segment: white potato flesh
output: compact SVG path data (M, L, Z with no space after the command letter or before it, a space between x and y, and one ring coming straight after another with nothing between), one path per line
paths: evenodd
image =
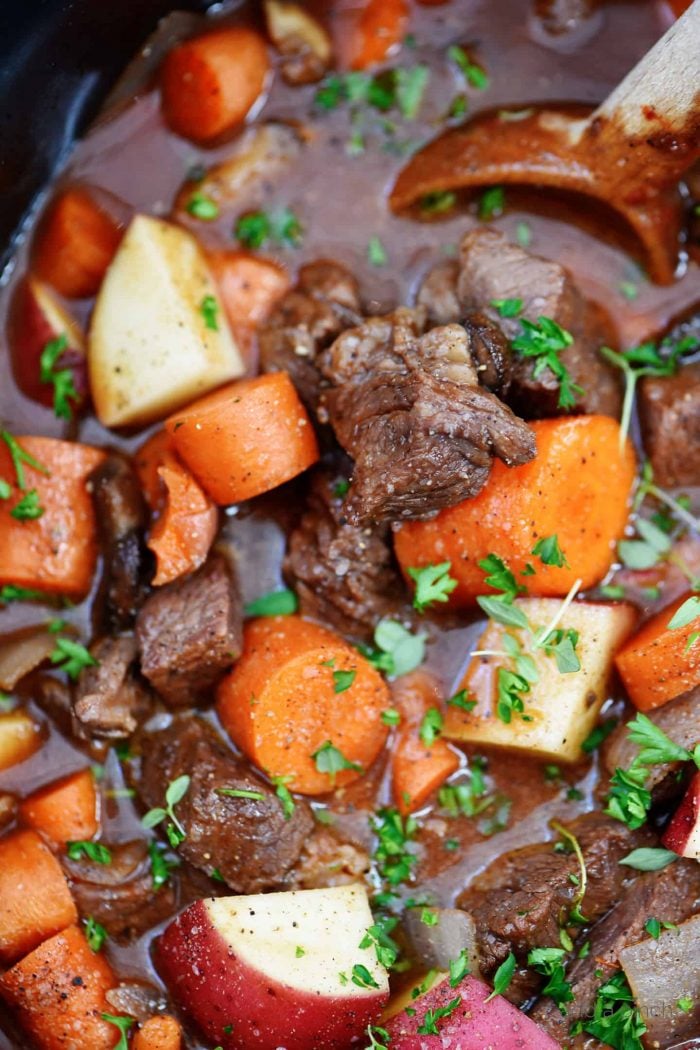
M133 220L107 272L96 302L89 337L88 358L91 390L97 417L108 428L153 422L244 372L244 363L221 307L216 312L217 331L207 326L202 303L209 296L218 302L217 291L201 248L188 232L170 223L140 215Z
M581 666L579 671L561 674L555 659L540 648L535 650L530 632L490 621L477 646L478 651L503 652L505 634L509 633L519 641L523 652L532 656L538 671L538 679L523 696L527 721L515 711L508 725L499 718L496 711L498 668L515 670L514 661L506 656L473 656L460 687L467 689L476 706L470 713L451 705L445 720L444 735L451 739L504 748L566 763L577 762L582 756L581 745L594 726L607 693L607 685L614 654L635 627L636 613L630 605L577 602L568 607L557 627L576 630L580 635L576 650ZM521 599L516 603L536 630L553 622L562 605L558 599Z
M0 771L7 769L24 761L32 755L41 745L41 738L40 731L28 715L21 711L17 711L0 716Z
M235 951L236 957L254 971L264 973L268 980L322 996L376 997L389 990L387 975L372 947L360 948L359 944L374 921L365 888L358 883L337 887L212 899L205 902L206 909L216 930ZM354 965L365 965L377 986L363 987L349 980Z

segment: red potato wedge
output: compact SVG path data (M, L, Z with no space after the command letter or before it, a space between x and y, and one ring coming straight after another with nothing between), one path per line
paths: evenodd
M177 1003L197 1022L212 1043L226 1050L311 1050L343 1050L359 1042L368 1025L375 1022L388 998L388 978L373 949L357 947L373 921L364 885L354 884L331 888L201 900L190 906L166 929L156 946L156 962ZM365 967L369 979L364 986L352 981L353 967Z
M18 285L11 307L8 330L8 337L15 380L21 391L28 397L49 408L54 405L54 385L41 380L40 358L47 344L63 336L67 346L56 362L55 369L70 369L79 401L70 403L77 408L86 398L88 390L85 338L80 326L64 307L50 286L30 275Z
M672 850L682 857L700 860L700 769L695 774L690 783L684 797L662 837L662 843L667 849Z
M491 988L469 975L456 988L451 988L447 975L424 994L410 1001L411 1014L407 1013L402 1003L398 1014L390 1010L381 1025L388 1031L390 1050L492 1050L558 1050L559 1044L549 1036L515 1006L500 996L489 999ZM425 1024L427 1012L447 1007L456 1000L460 1000L450 1014L436 1021L439 1035L421 1033L417 1030Z

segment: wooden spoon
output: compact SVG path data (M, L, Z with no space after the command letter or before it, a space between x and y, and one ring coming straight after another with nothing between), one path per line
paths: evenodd
M400 212L434 192L496 184L532 184L583 193L610 205L627 221L642 242L648 257L650 276L659 283L671 283L677 267L683 216L678 180L700 155L700 0L696 0L600 106L584 118L583 107L530 110L521 113L488 113L442 135L414 156L400 174L389 199L392 209Z

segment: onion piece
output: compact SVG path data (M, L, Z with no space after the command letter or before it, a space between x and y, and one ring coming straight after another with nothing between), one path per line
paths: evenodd
M430 914L437 917L437 924L427 925L421 921L422 908L408 910L404 917L403 924L416 955L427 968L448 971L450 962L457 959L462 951L466 951L472 976L480 977L475 923L466 911L450 908L429 908Z
M47 660L56 647L56 636L43 628L7 637L0 645L0 690L12 691L21 679Z
M148 984L136 982L122 984L116 988L106 991L105 997L114 1010L116 1014L131 1017L142 1023L154 1015L165 1012L167 1008L167 1001L157 988Z
M299 4L288 0L265 0L265 13L269 36L282 57L282 76L291 85L319 82L330 67L332 59L332 47L330 38L324 27Z
M628 980L637 1005L648 1028L646 1039L650 1045L667 1047L678 1041L697 1035L700 1018L700 915L695 915L675 928L662 930L657 940L650 938L621 950L619 959ZM693 1005L687 1013L676 1005L684 999L689 999Z

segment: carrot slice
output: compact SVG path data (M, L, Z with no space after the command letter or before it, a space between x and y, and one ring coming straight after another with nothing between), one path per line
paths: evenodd
M389 701L388 687L375 669L360 654L332 632L295 616L254 619L244 630L244 653L219 687L217 696L219 717L230 736L256 766L272 776L290 777L289 787L303 794L321 794L357 779L378 756L388 733L379 716ZM311 757L325 748L325 758L329 759L328 743L357 768L343 768L334 775L321 771L325 761Z
M57 781L34 793L22 802L19 809L20 818L25 825L43 834L46 839L57 847L62 847L69 841L93 839L99 829L98 808L98 799L92 770L85 769Z
M170 1016L166 1015L150 1018L135 1035L132 1044L132 1050L180 1050L182 1043L182 1029L176 1019Z
M218 391L193 403L166 421L166 430L170 434L175 450L209 495L221 506L252 498L276 487L301 473L318 460L319 452L315 434L308 416L287 373L280 372L230 384Z
M368 0L357 22L352 40L350 54L350 64L353 69L360 70L385 61L392 50L399 46L405 34L408 17L408 6L405 0Z
M43 940L77 921L77 911L59 863L35 831L17 831L0 842L0 962L8 964L35 948Z
M277 263L240 251L217 251L209 253L208 260L220 294L229 322L234 329L255 327L266 319L275 303L288 291L291 283L286 270Z
M257 32L244 26L213 31L187 41L173 48L165 59L161 77L162 106L166 121L175 133L196 142L208 142L242 123L264 88L270 66L265 42Z
M394 701L401 715L400 727L391 762L393 795L399 811L405 815L421 807L446 778L458 769L460 764L459 757L443 739L436 739L429 747L420 739L420 727L426 712L431 708L440 709L441 699L435 682L424 673L419 671L401 678L393 690Z
M0 993L17 1014L21 1024L39 1050L113 1050L120 1038L119 1029L102 1018L103 1013L114 1014L104 994L118 984L107 959L91 950L83 933L77 926L73 925L42 944L0 978Z
M0 500L0 584L9 584L82 599L89 589L97 557L96 525L92 502L86 486L89 475L106 458L103 451L83 444L41 437L21 437L16 439L20 447L44 467L48 475L24 464L25 491L14 485L10 499ZM44 509L41 516L33 520L19 520L10 513L26 494L36 489L39 506ZM7 445L0 440L0 477L9 483L15 482L15 472Z
M615 659L617 669L632 701L639 710L646 711L659 707L700 684L700 639L691 637L699 632L697 619L683 628L669 629L668 625L676 611L692 594L687 593L649 619L642 627L621 649Z
M109 214L98 205L87 189L75 188L64 192L51 206L45 220L40 228L34 254L34 267L39 276L67 298L84 298L94 296L97 292L107 269L113 258L124 232Z
M453 607L469 606L477 596L491 592L477 563L492 552L503 559L532 596L564 596L579 577L584 589L602 580L613 562L616 541L622 536L629 513L631 493L635 475L635 456L630 442L620 451L618 423L609 417L586 415L533 422L538 453L532 462L512 469L496 460L486 486L477 497L447 509L430 521L406 523L395 535L396 554L405 575L409 568L451 562L450 574L459 582L450 599ZM531 554L538 540L556 535L568 563L562 567L544 564ZM522 575L529 563L536 568L534 575Z
M137 455L136 465L147 502L157 514L147 542L157 559L157 572L152 582L157 586L170 582L180 576L194 571L203 564L214 540L218 527L218 510L191 474L174 453L169 436L164 430L152 437Z

